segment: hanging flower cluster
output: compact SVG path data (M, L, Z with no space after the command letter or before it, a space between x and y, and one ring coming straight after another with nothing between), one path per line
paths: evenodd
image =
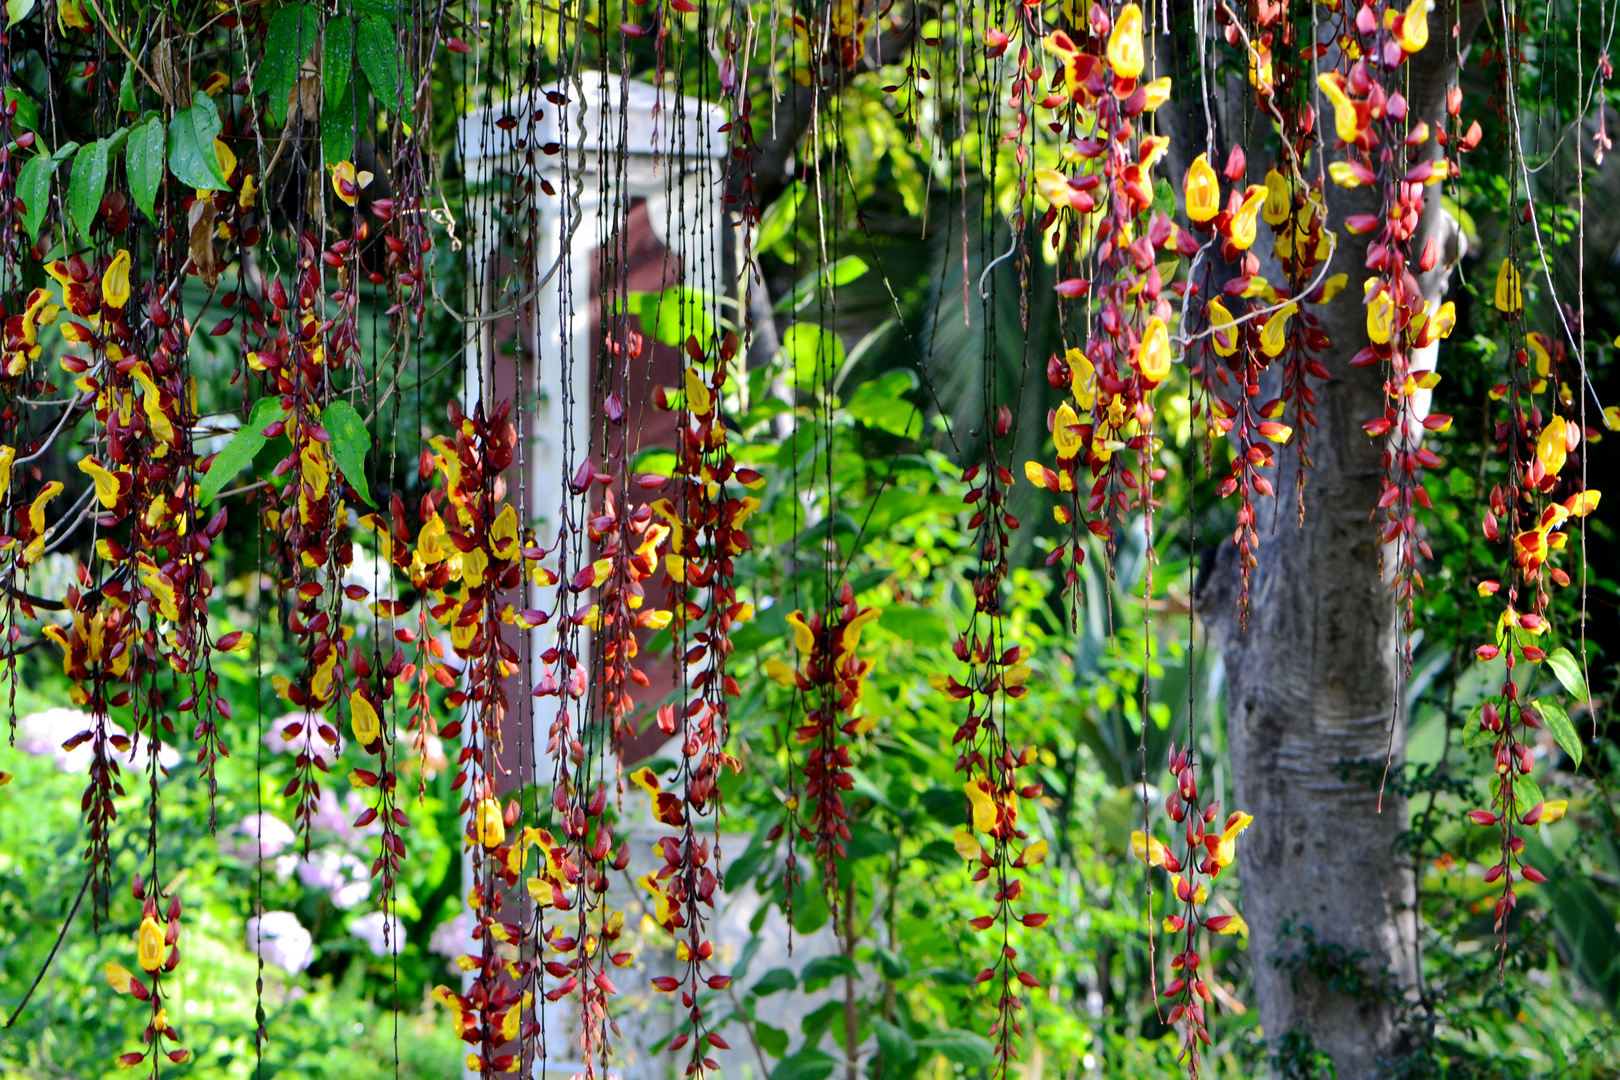
M1081 526L1114 543L1122 515L1137 509L1151 515L1151 483L1165 474L1155 463L1154 392L1170 375L1172 356L1169 326L1173 316L1168 290L1177 252L1192 254L1193 244L1154 203L1152 171L1168 147L1168 139L1138 130L1169 97L1171 79L1142 80L1145 63L1141 10L1128 3L1113 21L1095 5L1083 30L1054 32L1044 40L1045 49L1062 62L1045 105L1057 112L1070 136L1062 155L1071 170L1035 169L1036 195L1049 206L1041 224L1059 259L1058 295L1076 301L1089 295L1097 316L1084 343L1050 359L1048 381L1073 395L1048 418L1057 455L1053 465L1027 461L1024 475L1037 486L1059 493L1056 520L1070 528L1070 540L1050 553L1048 565L1065 565L1065 588L1074 590L1084 555ZM1173 253L1167 264L1157 262L1160 250Z
M159 1055L175 1065L190 1061L191 1051L178 1045L165 1050L165 1044L178 1044L181 1035L171 1024L165 1006L164 978L173 974L182 960L177 946L182 909L178 895L171 895L165 912L160 916L158 902L164 895L154 884L148 890L138 873L132 884L133 897L142 903L142 916L135 937L137 965L149 980L150 984L121 964L111 961L105 963L104 974L109 986L119 995L128 995L150 1007L150 1019L142 1034L146 1050L125 1052L115 1060L120 1069L132 1068L150 1059L153 1076L159 1075Z
M857 655L862 629L880 615L879 608L857 606L851 584L845 581L829 611L812 613L808 621L800 610L787 617L801 661L796 670L779 661L767 662L766 673L781 685L795 687L806 696L806 720L793 732L797 741L808 748L804 766L803 798L810 803L809 823L799 826L800 839L812 844L822 872L823 884L836 910L837 862L846 856L845 844L850 839L842 793L854 787L848 771L853 764L847 740L871 731L876 720L860 715L861 689L872 664Z
M681 975L655 978L654 988L678 995L688 1020L670 1048L690 1054L684 1073L693 1077L718 1068L706 1047L728 1048L711 1026L699 998L703 988L722 989L730 984L728 976L701 974L715 949L705 930L720 885L718 840L700 839L697 831L705 819L719 825L721 772L739 767L727 749L729 700L741 693L735 678L726 672L733 627L753 618L753 606L736 598L734 558L751 548L743 525L761 503L756 497L736 495L734 485L749 487L764 483L757 471L736 466L720 411L728 370L739 349L736 335L727 332L710 355L693 335L685 342L688 360L679 415L674 476L676 498L658 500L651 507L670 527L661 547L674 637L677 685L687 687L683 706L659 711L661 730L680 739L680 760L674 776L664 783L644 769L636 778L652 799L655 819L675 831L654 845L665 865L639 879L654 903L654 921L676 936Z
M1546 873L1524 860L1521 829L1554 822L1565 816L1567 799L1546 799L1533 778L1535 732L1546 729L1577 767L1584 756L1581 741L1564 706L1552 695L1531 698L1539 672L1551 674L1577 701L1589 697L1584 674L1577 658L1565 647L1548 647L1554 627L1551 617L1552 589L1569 586L1572 577L1558 564L1568 545L1568 526L1598 508L1602 493L1585 487L1580 468L1571 467L1572 458L1584 453L1582 427L1570 411L1575 399L1568 380L1579 379L1561 345L1536 332L1525 334L1521 276L1511 254L1499 265L1493 299L1509 339L1523 342L1511 355L1508 381L1491 389L1490 398L1506 403L1506 416L1495 422L1496 451L1507 459L1509 480L1492 488L1481 522L1485 539L1506 549L1506 580L1488 579L1477 584L1480 598L1501 597L1493 641L1476 649L1480 661L1503 659L1506 673L1498 693L1487 698L1469 718L1464 731L1465 745L1490 749L1492 769L1488 808L1469 811L1474 824L1499 830L1499 856L1485 871L1485 882L1499 887L1493 913L1505 965L1508 919L1519 902L1515 882L1545 883Z
M1205 806L1200 801L1192 751L1172 747L1169 755L1170 793L1166 796L1165 811L1171 822L1184 826L1185 847L1179 858L1168 845L1145 831L1132 832L1132 850L1137 858L1153 868L1161 868L1171 875L1174 913L1166 916L1162 928L1173 940L1179 934L1182 942L1171 960L1172 979L1159 996L1175 1002L1165 1020L1182 1028L1183 1058L1190 1078L1199 1076L1201 1046L1211 1045L1203 1006L1213 999L1204 974L1199 971L1205 960L1196 947L1199 929L1222 935L1246 934L1248 928L1239 914L1208 915L1205 910L1214 880L1235 860L1237 838L1254 820L1243 811L1230 814L1218 832L1212 828L1219 814L1218 800Z

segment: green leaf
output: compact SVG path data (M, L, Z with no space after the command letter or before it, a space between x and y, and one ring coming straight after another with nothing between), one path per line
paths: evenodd
M1567 647L1559 647L1548 653L1545 661L1568 692L1580 701L1585 702L1589 697L1588 689L1579 663Z
M952 1029L917 1040L920 1050L941 1054L949 1060L969 1068L984 1068L990 1066L994 1059L994 1048L988 1040L973 1032Z
M906 438L915 438L920 434L922 421L920 410L902 396L915 388L918 381L915 373L907 369L897 369L862 384L856 389L845 407L847 413L862 424Z
M795 181L765 210L754 237L756 253L769 253L790 236L797 218L798 209L808 194L808 189L804 181Z
M1495 734L1482 728L1482 716L1483 704L1475 707L1469 712L1462 731L1462 741L1465 748L1474 749L1484 745L1488 745L1496 738Z
M1580 738L1570 717L1562 706L1548 698L1540 698L1533 704L1544 723L1552 733L1558 745L1569 757L1577 769L1581 766L1584 751Z
M875 1016L872 1020L874 1034L880 1050L886 1062L898 1065L904 1065L916 1060L918 1052L917 1042L899 1026Z
M926 648L938 648L949 644L952 636L952 630L942 617L934 611L918 608L896 605L884 609L878 620L878 625L913 645Z
M725 887L728 892L734 891L755 875L764 864L772 852L775 845L765 840L767 830L759 829L750 840L748 846L738 858L730 860L725 872Z
M823 1052L816 1050L805 1050L784 1059L772 1070L769 1080L824 1080L832 1074L836 1066L835 1059Z
M827 285L837 287L851 283L864 276L869 271L869 265L859 256L851 255L838 259L826 272Z
M354 0L353 7L354 12L359 15L373 15L382 17L393 23L398 23L400 11L398 0Z
M1537 804L1544 801L1544 797L1535 781L1528 776L1519 775L1515 773L1513 777L1513 787L1516 813L1521 816ZM1492 807L1498 805L1502 776L1498 774L1492 774L1490 784Z
M253 458L253 468L254 474L268 483L277 491L281 491L294 477L296 470L291 470L278 476L273 474L276 468L292 451L292 441L284 434L268 440Z
M895 839L887 832L869 823L857 823L851 827L851 839L847 846L847 857L850 862L892 852L897 845Z
M1177 209L1177 202L1174 188L1166 178L1160 177L1154 182L1154 209L1173 216Z
M786 1051L789 1039L787 1032L757 1020L754 1025L754 1034L761 1048L767 1053L776 1058L782 1058Z
M59 165L71 159L77 151L80 144L71 141L60 146L51 156L53 165Z
M323 53L321 76L326 108L331 108L341 100L349 99L351 116L353 111L350 79L356 23L352 20L329 19L324 32Z
M796 931L802 935L813 934L828 922L831 912L820 887L811 887L798 890L793 909L793 925Z
M344 161L352 161L355 149L356 129L356 111L354 98L346 86L335 102L329 99L321 113L320 120L323 161L328 167Z
M12 119L13 130L24 130L37 131L39 123L39 105L35 100L11 86L4 89L4 99L7 106L16 103L17 113Z
M108 144L106 140L98 140L80 148L74 159L67 196L69 214L78 231L87 238L105 191L109 165Z
M803 391L817 387L823 379L831 379L843 364L846 355L843 344L837 334L814 323L798 322L788 327L782 338L782 348L792 364L794 386Z
M120 84L119 109L124 112L134 113L140 110L135 81L135 65L131 63L126 63Z
M402 88L406 77L402 65L402 58L394 29L387 20L377 15L366 15L359 21L356 45L360 65L381 107L392 112L400 112Z
M169 166L178 180L187 186L199 190L225 190L229 185L222 171L214 143L223 128L215 103L207 94L197 94L189 108L177 112L169 126Z
M252 463L266 443L265 428L286 416L278 397L265 397L256 402L248 422L240 428L214 460L199 486L198 501L200 506L208 506L232 479Z
M807 994L821 987L811 985L818 982L824 984L836 978L857 974L854 960L844 955L830 955L815 958L808 962L801 971L801 979L805 984Z
M797 984L797 978L789 968L779 967L768 971L754 984L749 993L761 997L794 988Z
M56 165L52 157L42 153L27 160L19 170L16 185L16 194L24 203L22 222L31 243L36 241L49 204L50 183Z
M320 11L311 4L295 3L281 6L271 18L266 37L266 51L257 72L256 88L268 94L268 112L273 124L279 127L286 123L288 100L304 58L309 56L319 36L320 26Z
M330 403L323 411L321 421L331 440L332 451L343 476L354 488L366 504L373 505L364 471L365 456L371 445L370 435L362 418L348 401L339 398Z
M138 207L149 220L156 222L155 201L164 177L166 136L165 127L161 117L154 117L131 132L126 151L126 167L133 197Z
M35 8L37 0L6 0L7 27L15 26L19 22L26 18Z
M874 952L879 968L885 978L891 980L897 980L906 976L910 971L910 963L906 957L881 946L875 946Z

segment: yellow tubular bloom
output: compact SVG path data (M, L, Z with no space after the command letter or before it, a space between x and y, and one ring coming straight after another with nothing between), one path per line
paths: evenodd
M1124 79L1136 79L1144 69L1143 19L1141 11L1137 4L1131 3L1122 8L1115 22L1107 44L1106 55L1116 77Z
M1191 164L1185 180L1186 212L1191 221L1201 224L1211 220L1219 213L1219 181L1215 171L1208 161L1206 154L1200 154Z

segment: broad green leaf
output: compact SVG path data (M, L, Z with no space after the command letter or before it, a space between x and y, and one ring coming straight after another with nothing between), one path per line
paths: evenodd
M870 267L862 257L851 255L839 259L827 270L826 279L829 286L837 287L851 283L864 276Z
M266 37L266 51L257 71L256 89L267 94L268 113L273 124L278 127L285 125L289 96L295 84L301 64L314 48L320 32L320 13L314 5L294 2L280 7L271 18Z
M381 107L387 111L400 112L400 99L405 78L401 54L394 29L387 20L377 15L367 15L360 19L356 46L359 62Z
M1546 658L1546 662L1565 689L1578 700L1584 702L1588 700L1589 696L1587 685L1578 661L1568 648L1560 647L1551 651Z
M352 99L350 79L356 23L352 20L329 19L324 30L323 55L321 74L325 105L328 109L343 99ZM352 102L350 108L351 115L353 110Z
M140 108L135 81L135 65L131 63L126 63L120 83L120 90L119 107L121 111L131 113L138 112Z
M1464 747L1468 749L1474 749L1480 746L1488 745L1496 738L1495 734L1482 728L1482 718L1483 704L1473 707L1467 716L1461 735Z
M71 159L79 148L80 144L70 141L60 146L51 155L53 165L59 165Z
M984 1068L990 1066L994 1059L994 1048L988 1040L973 1032L953 1029L931 1035L917 1041L918 1047L923 1051L942 1054L948 1060L970 1068Z
M69 214L74 224L81 234L87 237L105 191L109 164L108 140L98 140L81 147L74 158L67 196Z
M19 169L16 185L16 194L24 203L22 222L31 243L36 241L49 204L50 185L55 166L53 158L46 154L39 154L27 160Z
M791 970L779 967L767 971L753 986L749 992L756 996L765 996L794 988L797 984L797 978Z
M902 396L916 388L918 380L914 372L906 369L897 369L860 385L851 396L844 409L848 414L865 425L907 438L915 438L920 434L922 419L920 410Z
M754 1025L755 1036L761 1048L772 1057L782 1058L786 1051L789 1041L787 1032L760 1021L756 1021Z
M207 94L197 94L189 108L177 112L169 126L169 166L178 180L187 186L199 190L223 190L229 185L222 171L214 143L223 128L215 103Z
M344 161L352 161L355 149L356 123L355 100L346 86L345 91L334 101L330 100L322 110L320 120L323 162L329 167Z
M729 860L725 872L725 887L728 891L735 891L756 874L770 856L773 845L765 840L766 830L761 828L752 837L747 847L739 857Z
M126 167L133 197L138 207L149 220L156 221L155 201L163 180L165 164L166 130L161 117L154 117L131 132L126 151Z
M885 978L896 981L910 973L911 967L909 960L902 954L890 950L881 946L874 946L874 953L880 970Z
M801 972L801 979L806 985L807 993L817 989L810 984L855 974L856 968L853 960L843 955L828 955L813 959L806 964Z
M793 927L799 934L806 935L814 933L828 922L831 912L821 888L817 887L799 889L793 907Z
M1544 797L1535 781L1528 776L1519 775L1515 773L1513 777L1513 786L1516 813L1521 816L1537 804L1544 801ZM1497 807L1502 780L1501 775L1492 774L1490 784L1492 807Z
M255 455L252 463L254 474L267 482L277 491L282 490L294 477L296 470L289 471L278 476L274 472L278 465L292 453L292 442L286 435L282 434L268 440Z
M266 443L265 429L271 424L286 417L278 397L265 397L256 402L248 422L240 428L214 460L199 486L198 501L200 506L208 506L232 479L253 462Z
M1584 750L1578 733L1566 710L1558 703L1548 698L1540 698L1535 703L1535 707L1547 728L1551 731L1558 745L1570 758L1577 769L1581 764Z
M832 1074L836 1066L835 1059L820 1050L805 1050L784 1059L772 1070L769 1080L824 1080Z
M398 0L354 0L353 9L357 15L372 15L384 18L393 23L398 23L400 11Z
M331 438L331 449L344 478L354 488L365 503L373 505L364 471L365 456L371 445L370 435L363 420L353 406L345 399L333 400L322 412L321 424Z
M899 605L884 608L879 618L878 625L915 646L939 648L949 644L952 637L952 630L942 617L932 610Z
M782 338L782 347L792 365L794 385L801 390L811 390L835 376L845 360L845 349L837 333L810 322L799 322L788 327Z
M891 834L871 824L862 822L851 825L851 838L846 846L847 858L851 862L891 852L896 848L896 842Z
M917 1059L918 1046L915 1040L899 1026L875 1016L872 1020L874 1034L880 1050L886 1062L898 1065L905 1065Z
M797 218L798 209L807 195L808 189L803 181L795 181L765 210L754 236L755 250L759 253L769 253L790 236Z
M6 0L7 24L8 28L15 25L27 17L35 9L37 0Z
M8 107L14 102L17 107L17 113L12 119L12 131L26 130L37 131L39 124L39 107L37 101L11 86L4 89L4 100Z

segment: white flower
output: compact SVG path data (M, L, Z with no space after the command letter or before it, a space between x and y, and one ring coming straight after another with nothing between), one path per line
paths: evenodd
M307 968L315 957L311 933L299 923L295 914L285 911L273 911L247 919L247 946L268 964L279 967L289 974L295 974Z
M385 916L382 911L373 911L359 918L350 924L350 933L365 943L373 954L378 957L400 952L403 940L403 927L397 916L390 914Z
M321 714L306 712L293 712L273 720L263 739L264 744L271 752L295 755L308 751L325 765L330 766L343 749L344 742L340 735L336 745L329 744L315 731L309 729L309 725L316 725L327 722ZM284 737L286 730L294 724L302 724L306 727L290 740Z
M296 841L296 835L289 826L274 816L266 813L250 815L234 826L219 842L222 855L252 862L262 859L273 859Z
M428 948L431 953L452 958L475 951L476 947L472 934L474 923L470 913L464 910L452 918L438 925L431 936Z
M354 907L369 897L371 886L366 864L354 855L330 849L319 849L299 861L297 868L299 879L306 887L328 891L335 907L344 910Z
M59 772L87 772L94 753L93 739L87 739L68 751L62 745L82 733L93 731L96 725L94 716L88 712L64 707L57 707L30 714L20 720L19 746L24 752L38 756L52 756ZM122 752L110 744L106 753L125 767L144 769L150 759L150 742L137 738L129 742L126 750ZM178 750L164 743L158 750L158 763L166 771L181 762ZM107 738L127 738L125 730L110 720L104 720Z

